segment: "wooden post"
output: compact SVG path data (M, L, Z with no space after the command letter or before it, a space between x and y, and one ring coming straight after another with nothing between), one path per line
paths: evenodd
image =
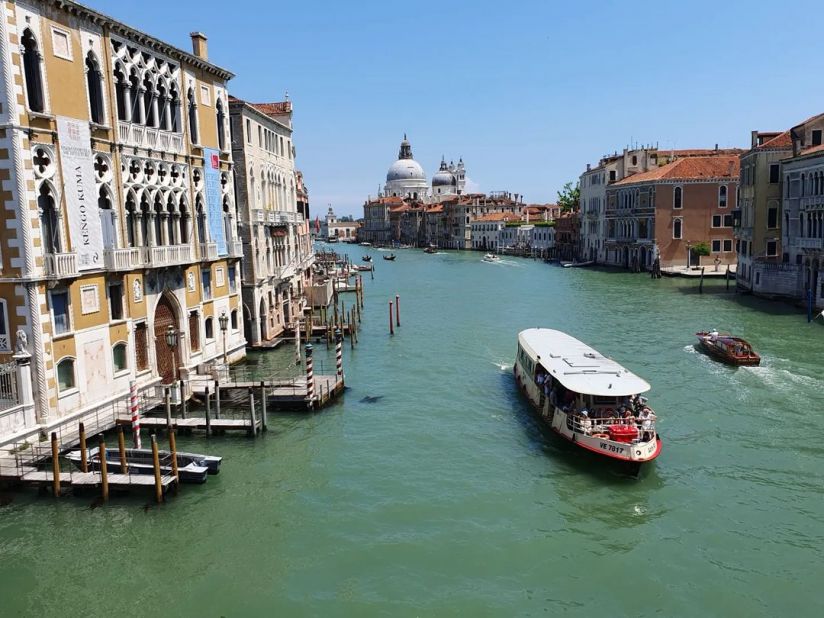
M122 474L127 474L128 470L128 465L126 457L125 444L125 438L123 429L122 425L117 425L118 433L118 443L121 471Z
M181 417L182 419L186 419L187 412L186 407L185 385L182 379L179 382L180 397L181 401L180 407Z
M207 437L210 437L212 435L211 428L211 402L210 391L208 385L205 388L205 411L206 433Z
M52 431L51 436L52 468L53 468L53 494L56 498L60 496L60 476L59 453L57 433Z
M726 284L726 288L727 292L729 290L730 280L730 266L731 265L727 264L726 275L725 274Z
M152 453L155 488L155 494L156 502L161 503L163 500L163 491L159 458L157 440L156 434L152 434L151 439L151 445Z
M400 328L400 297L396 293L395 300L396 322L396 326Z
M216 419L220 420L221 416L221 399L219 381L215 379L215 391L216 413Z
M250 403L250 413L251 429L251 433L253 436L256 435L256 429L255 406L254 393L252 388L250 387L248 391Z
M101 482L101 496L104 501L108 501L109 493L108 474L107 465L106 448L103 436L101 435L99 442L99 446L98 455L100 464Z
M80 422L79 425L79 437L80 441L81 461L81 471L87 474L88 470L88 463L87 452L86 435L85 430L84 423Z
M172 471L175 478L176 485L179 485L179 472L177 459L176 444L176 435L174 430L169 432L169 442L171 455Z
M171 406L170 393L170 387L166 386L164 390L165 407L167 427L167 431L170 431L172 426Z
M354 329L352 321L351 315L350 313L347 317L349 329L350 341L350 349L354 350L355 345L354 334Z
M389 325L390 335L394 335L394 331L393 310L393 302L389 300Z
M266 391L265 382L261 381L260 385L261 409L261 427L262 431L268 431L267 406Z
M704 277L705 267L701 267L701 272L699 284L699 293L702 294L703 292L703 287Z

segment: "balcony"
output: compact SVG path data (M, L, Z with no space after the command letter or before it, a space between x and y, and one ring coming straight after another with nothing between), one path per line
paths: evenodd
M263 223L269 225L300 225L304 223L304 218L299 212L279 211L264 209L251 209L251 221L254 223Z
M131 247L133 248L113 249L104 249L104 268L114 271L126 271L145 267L149 265L149 252L147 247Z
M229 256L236 257L243 257L243 242L240 240L231 240L227 242L228 252Z
M209 242L207 243L201 243L199 246L199 253L201 261L212 261L218 259L218 250L217 243Z
M801 198L800 203L800 210L804 211L813 210L818 210L824 208L824 197L822 194L817 196L813 196L805 197Z
M824 238L798 238L794 241L797 247L803 249L819 250L824 249Z
M118 121L118 133L119 141L126 145L179 154L184 153L184 142L182 133L175 133L128 122Z
M77 264L77 258L75 253L62 253L50 254L48 253L44 255L44 270L46 276L52 278L75 277L78 275Z
M150 247L150 264L154 267L171 266L191 263L193 260L193 254L191 245L171 245L169 246Z

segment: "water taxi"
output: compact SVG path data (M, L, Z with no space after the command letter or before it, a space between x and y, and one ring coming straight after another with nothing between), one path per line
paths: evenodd
M486 262L499 262L501 258L497 255L489 253L486 253L482 259L482 260Z
M519 333L517 354L514 370L516 380L544 422L557 434L581 448L610 459L629 463L636 474L642 463L655 459L661 452L662 442L656 430L654 413L641 395L652 388L647 382L612 360L571 336L557 330L533 327Z
M760 357L746 340L726 334L720 334L716 331L701 331L696 333L699 348L710 356L725 363L738 366L756 366L760 364Z

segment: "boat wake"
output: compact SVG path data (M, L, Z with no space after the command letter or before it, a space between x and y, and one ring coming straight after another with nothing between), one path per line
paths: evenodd
M500 371L504 372L510 370L512 367L512 365L508 363L503 363L495 361L489 361L493 364L497 367L498 367Z

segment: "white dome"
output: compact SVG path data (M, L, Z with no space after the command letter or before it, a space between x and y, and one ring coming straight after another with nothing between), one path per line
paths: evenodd
M386 178L387 182L402 180L425 180L425 175L421 166L413 159L399 159L392 164L387 173Z
M432 186L451 186L456 184L456 180L454 176L450 171L441 170L436 172L432 180Z

